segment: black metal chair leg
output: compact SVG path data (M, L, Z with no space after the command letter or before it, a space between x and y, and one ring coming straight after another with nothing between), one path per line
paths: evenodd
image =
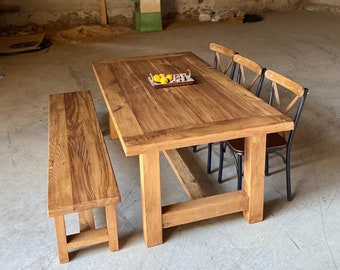
M218 179L218 183L222 183L222 178L223 168L224 152L224 147L223 142L220 142L220 149L219 164Z
M292 200L291 187L290 169L290 153L287 153L286 156L286 180L287 196L287 200L290 201Z
M214 144L210 143L208 145L208 153L207 168L207 172L210 173L211 173L211 165L212 149L212 145Z
M242 167L242 155L237 155L237 176L238 180L237 185L237 190L241 190L242 188L242 176L243 172Z
M265 176L269 176L269 167L268 163L269 161L269 157L268 153L266 153L265 158Z

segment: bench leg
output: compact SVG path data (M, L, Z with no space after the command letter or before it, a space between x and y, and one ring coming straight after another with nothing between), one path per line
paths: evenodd
M85 231L95 229L94 219L92 209L88 210L85 210L78 213L79 221L80 231Z
M60 216L56 216L54 217L55 221L56 234L58 250L59 258L60 263L64 263L69 262L69 256L68 252L67 243L66 233L64 216L62 215Z
M119 248L118 235L117 224L116 209L116 205L107 205L105 208L106 213L106 217L108 234L109 247L110 251L117 251Z

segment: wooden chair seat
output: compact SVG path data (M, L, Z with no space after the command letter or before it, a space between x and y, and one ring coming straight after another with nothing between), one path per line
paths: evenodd
M267 135L266 147L267 151L270 151L270 149L277 150L277 149L286 147L287 143L287 140L282 136L278 133L272 133ZM239 154L243 154L244 152L244 145L245 139L243 138L237 138L239 139L235 139L227 141L228 145L232 150L233 151Z

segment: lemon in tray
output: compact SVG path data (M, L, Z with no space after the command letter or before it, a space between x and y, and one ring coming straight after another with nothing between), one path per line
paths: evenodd
M160 79L160 83L163 84L167 84L169 82L168 78L164 76L165 77L161 77Z
M160 75L156 74L153 76L153 81L158 83L162 80L161 79Z

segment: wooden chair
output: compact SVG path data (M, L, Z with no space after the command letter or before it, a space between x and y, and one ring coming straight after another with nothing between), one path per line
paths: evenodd
M233 56L233 60L237 67L237 76L236 81L240 84L245 88L251 91L256 86L255 95L259 96L263 84L265 68L262 67L262 66L255 62L239 54L237 54Z
M287 134L273 133L267 135L266 148L265 176L269 176L268 165L268 155L272 153L276 153L282 156L286 165L286 178L287 200L292 201L290 170L290 158L292 143L305 101L306 97L308 93L308 89L303 87L299 84L282 75L268 69L265 73L265 78L269 80L271 84L269 95L269 104L275 107L283 113L293 118L294 120L294 129ZM242 157L244 154L244 138L229 140L226 143L235 156L237 161L237 167L238 183L237 188L239 191L242 187ZM222 176L224 152L225 148L221 146L219 172L219 180ZM285 150L285 156L279 154L281 150Z
M214 57L213 68L214 68L218 71L219 71L233 79L236 65L235 64L233 60L234 55L238 54L237 53L231 49L228 48L222 45L214 43L210 43L210 50L214 52Z
M215 43L210 43L210 47L209 45L210 50L214 52L213 68L220 72L221 72L232 79L234 78L236 64L233 60L233 57L238 53L222 45ZM208 143L208 151L207 172L210 173L211 171L211 163L212 143ZM193 151L196 152L197 150L197 146L193 146Z

